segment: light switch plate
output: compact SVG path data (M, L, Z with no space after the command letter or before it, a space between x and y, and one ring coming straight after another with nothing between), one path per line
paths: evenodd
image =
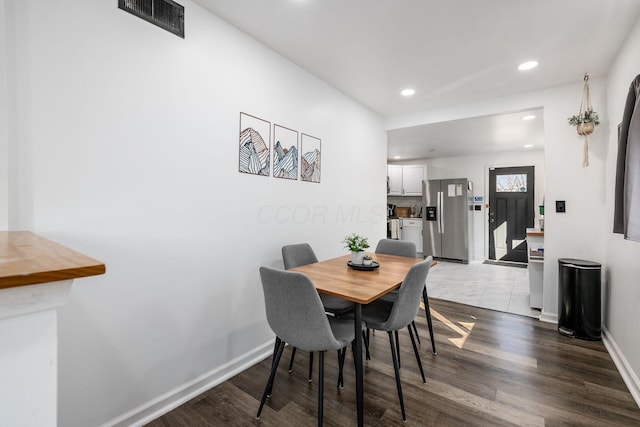
M559 213L565 213L566 211L566 204L564 200L560 201L556 201L556 212Z

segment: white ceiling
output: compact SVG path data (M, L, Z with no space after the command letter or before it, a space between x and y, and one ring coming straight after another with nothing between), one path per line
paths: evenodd
M630 0L314 0L193 0L197 3L367 107L385 117L395 116L581 81L585 71L594 77L605 76L619 47L640 15L640 0ZM411 158L422 157L408 147L422 148L414 141L442 135L443 129L462 130L455 143L468 153L478 142L461 139L466 126L477 126L476 119L454 123L420 126L416 129L391 131L389 138L389 158L397 152L410 153ZM518 64L531 58L540 62L538 69L524 73L516 69ZM491 129L505 121L496 116L484 118L483 129ZM398 92L407 87L415 88L416 96L403 98ZM531 128L534 123L510 121ZM538 141L537 133L530 138Z
M388 131L388 158L392 160L399 158L403 160L424 158L450 157L497 152L544 149L544 139L543 109L537 108L513 113L470 118L422 125ZM528 115L536 115L534 120L521 120ZM530 144L533 147L523 147Z

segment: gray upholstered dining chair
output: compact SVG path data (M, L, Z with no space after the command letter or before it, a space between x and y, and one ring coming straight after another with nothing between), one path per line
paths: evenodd
M266 399L271 392L275 375L283 350L285 343L307 351L319 353L318 410L318 426L322 425L323 413L324 352L330 350L341 350L353 341L355 336L353 320L341 319L326 314L319 295L312 282L307 276L301 273L274 269L267 267L260 267L260 273L265 301L266 315L269 326L278 338L276 351L269 376L256 417L259 419Z
M375 253L394 255L415 258L417 255L415 244L412 242L389 239L383 239L378 242L375 251ZM433 329L432 320L427 292L426 282L422 292L422 296L425 308L425 315L431 340L433 355L437 354ZM397 291L392 291L381 298L385 300L394 301L397 297ZM417 329L414 322L412 322L412 326L419 342L421 341L417 333Z
M282 247L282 256L285 269L289 269L300 266L318 262L318 260L311 246L307 243L286 245ZM338 315L351 311L354 307L353 303L344 299L329 295L323 294L319 294L326 312Z
M362 319L368 328L384 331L388 333L394 367L397 389L403 420L406 421L406 417L399 373L398 357L399 349L394 340L394 332L406 327L409 332L416 358L423 382L426 382L425 376L413 332L410 324L419 311L421 293L431 265L432 257L428 256L425 260L413 265L407 273L400 287L395 301L389 301L380 299L362 307Z
M293 244L282 246L282 256L285 269L289 269L300 266L318 262L318 260L311 246L307 243ZM353 310L355 304L344 299L324 294L319 294L325 311L336 316L342 315ZM309 362L309 372L308 379L311 383L313 364L313 353L311 352ZM288 371L292 371L296 350L294 345L292 352Z

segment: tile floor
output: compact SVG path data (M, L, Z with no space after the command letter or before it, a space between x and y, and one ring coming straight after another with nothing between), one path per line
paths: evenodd
M525 268L485 264L478 262L463 264L443 261L439 261L430 271L427 280L427 289L429 297L506 312L537 318L540 316L540 311L529 307L529 293L528 270Z

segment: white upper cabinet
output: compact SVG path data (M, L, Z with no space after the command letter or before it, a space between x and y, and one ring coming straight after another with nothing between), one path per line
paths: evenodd
M387 165L388 173L388 195L402 195L403 171L403 167L396 165Z
M388 165L388 195L411 196L422 196L422 182L425 178L424 170L424 166L420 165Z
M416 165L412 165L408 166L403 166L403 194L407 196L422 196L422 182L424 178L424 166Z

